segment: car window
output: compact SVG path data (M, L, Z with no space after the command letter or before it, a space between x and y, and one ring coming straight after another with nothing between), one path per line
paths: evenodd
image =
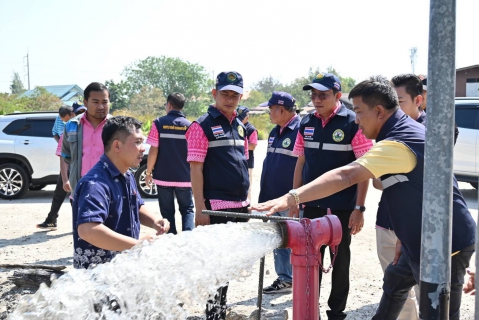
M479 112L479 107L473 106L470 107L466 107L456 108L455 113L455 120L457 124L457 126L461 128L474 129L479 129L479 128L477 124L477 120Z
M53 125L55 120L45 119L27 119L27 125L30 124L32 129L29 133L28 135L30 136L41 137L49 137L49 138L53 137L52 130Z
M20 119L18 120L12 121L11 123L4 128L3 132L8 135L28 135L28 133L31 133L31 124L27 124L25 120L26 119Z

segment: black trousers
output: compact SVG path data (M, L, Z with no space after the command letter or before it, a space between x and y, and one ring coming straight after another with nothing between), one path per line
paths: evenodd
M63 181L60 173L57 182L54 192L50 211L48 214L47 218L48 222L55 223L57 222L57 219L59 215L58 213L67 195L67 192L64 191L63 186Z
M206 320L222 320L226 319L227 304L227 297L228 283L227 285L219 288L215 296L207 301L206 308ZM222 217L210 215L210 224L225 224L228 222L246 222L249 220L247 219L240 218ZM248 213L247 207L240 208L222 209L218 211L242 213ZM205 205L207 210L211 210L211 206L209 200L205 200Z
M336 210L332 209L331 213L339 218L342 228L342 238L338 248L336 260L332 269L331 290L328 301L328 305L331 310L326 311L328 319L345 319L346 315L344 312L346 305L350 285L349 276L350 260L351 256L350 251L351 238L350 231L348 227L350 216L353 210ZM319 207L310 207L306 206L304 209L304 218L315 219L327 215L327 210ZM322 246L320 250L322 262L323 264L325 250L326 246ZM320 269L319 274L319 286L321 286L322 277L323 273ZM330 256L332 260L332 255L330 251Z

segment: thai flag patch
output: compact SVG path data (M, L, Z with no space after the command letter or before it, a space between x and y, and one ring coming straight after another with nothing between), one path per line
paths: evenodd
M340 84L337 82L334 83L334 87L336 90L340 90Z
M275 138L276 137L269 137L268 144L271 145L272 145Z
M314 134L314 127L305 127L304 131L304 135L307 136L313 136Z
M221 125L217 126L211 127L213 133L216 138L222 137L224 136L224 132Z

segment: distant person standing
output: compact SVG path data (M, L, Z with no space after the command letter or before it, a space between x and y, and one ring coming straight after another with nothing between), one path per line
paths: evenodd
M249 121L249 113L250 111L248 107L244 106L237 107L237 117L241 120L244 125L246 130L246 134L248 141L248 150L249 154L248 163L248 169L249 175L250 187L248 191L248 199L251 200L251 194L253 173L254 163L254 151L257 145L258 138L258 134L256 129Z
M248 155L248 142L243 123L238 119L236 109L243 94L243 77L237 72L221 72L216 79L216 87L211 91L216 104L209 106L208 111L191 124L186 134L188 146L188 154L187 161L190 162L192 187L194 196L196 213L196 225L223 224L230 222L246 222L246 219L205 215L202 211L206 209L210 210L248 213L249 201L247 197L249 186L247 159ZM216 296L208 301L206 308L206 320L224 320L226 316L226 298L228 285L219 288Z
M70 165L69 174L69 184L71 187L71 196L74 198L75 189L79 180L83 176L99 161L100 157L104 152L103 143L101 137L103 127L110 116L109 113L110 102L109 97L109 92L106 86L97 82L92 82L84 91L84 106L88 109L85 113L72 119L66 124L62 141L62 157L66 163Z
M167 101L165 106L167 115L156 119L152 126L146 142L151 145L148 156L146 176L145 182L149 185L153 183L157 184L159 206L162 216L168 220L170 224L170 228L169 233L177 234L175 219L175 208L174 199L176 198L182 218L182 232L194 229L194 217L192 191L191 186L190 167L187 161L187 144L185 136L186 131L191 123L181 111L185 103L185 98L183 94L179 93L173 93L168 96Z
M54 192L50 210L44 222L36 225L37 228L53 231L57 229L57 220L59 211L64 200L67 195L67 191L64 190L64 184L62 170L67 170L67 164L61 159L61 138L63 134L64 127L64 123L68 122L71 118L84 112L87 109L82 105L75 102L72 107L68 106L64 106L60 107L58 117L60 118L61 124L60 126L56 121L52 130L53 136L58 143L56 155L60 157L60 172ZM56 133L58 135L58 141ZM58 152L59 148L60 152Z
M260 186L259 202L265 202L277 198L291 190L293 185L294 171L297 160L297 156L293 154L293 151L301 120L300 116L296 115L295 104L295 100L289 93L283 92L274 92L267 103L271 122L276 125L269 134L267 153L263 163ZM274 260L275 270L278 277L271 285L264 288L262 293L269 294L275 294L288 293L292 291L292 266L290 261L291 249L288 248L284 249L274 249ZM277 212L273 215L288 217L288 210Z

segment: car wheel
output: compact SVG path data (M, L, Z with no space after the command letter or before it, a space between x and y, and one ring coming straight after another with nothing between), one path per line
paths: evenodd
M15 164L4 164L0 166L0 198L7 199L17 199L22 197L28 190L30 184L29 177L26 172L24 168L19 165Z
M145 181L147 166L148 165L144 164L136 171L135 176L136 182L141 196L147 198L156 198L157 196L157 188L155 184L154 183L151 187L147 185Z
M478 187L478 183L476 182L470 182L471 187L472 185L477 191Z
M40 184L38 185L30 184L29 189L31 191L37 191L41 190L46 187L46 184Z

